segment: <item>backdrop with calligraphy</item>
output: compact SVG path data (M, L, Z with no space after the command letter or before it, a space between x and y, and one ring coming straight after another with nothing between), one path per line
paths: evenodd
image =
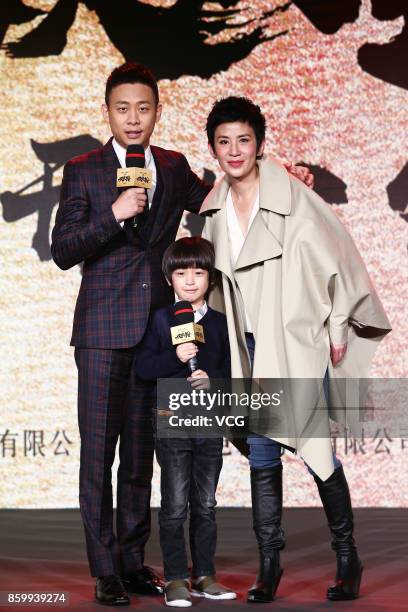
M408 74L405 61L408 49L408 4L400 0L292 0L221 0L215 3L198 0L124 0L118 3L84 0L2 0L0 8L0 106L2 110L0 168L1 327L0 504L4 507L77 507L79 441L76 417L76 372L69 342L74 305L81 277L79 266L62 273L51 260L49 239L58 202L63 164L70 158L104 143L110 135L100 113L106 77L115 66L130 58L150 65L158 77L164 112L154 134L153 143L185 152L196 173L213 181L219 171L208 153L204 133L205 119L215 99L232 94L245 95L256 101L265 112L268 125L266 154L310 166L316 178L316 191L332 206L355 239L393 325L393 332L380 345L370 375L382 378L405 378L408 370L407 325L408 280L407 276L408 126ZM360 440L337 439L337 451L346 468L355 506L407 506L405 475L408 467L408 440L384 427ZM218 497L219 505L250 505L248 464L235 450L227 446ZM300 460L288 455L285 460L285 504L318 505L315 485ZM179 233L200 232L200 221L192 215L184 219ZM153 504L158 505L158 470L155 466Z

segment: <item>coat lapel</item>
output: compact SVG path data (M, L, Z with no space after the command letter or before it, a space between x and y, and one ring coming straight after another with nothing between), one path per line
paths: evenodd
M243 246L235 266L236 271L273 258L278 257L282 254L282 247L278 240L268 228L264 219L261 211L258 211L250 228Z
M267 160L258 162L260 177L260 210L255 217L235 266L235 271L274 258L279 257L282 253L282 246L279 240L282 216L290 214L291 208L291 193L289 177L285 169L278 163ZM216 254L216 267L232 279L233 275L230 260L230 250L228 242L228 233L225 201L229 187L228 181L225 176L214 188L204 202L200 212L206 214L213 212L212 219L214 241L217 245Z
M269 161L261 161L257 164L259 168L260 184L259 202L260 209L256 215L250 228L236 264L236 271L261 262L281 256L282 252L282 245L280 241L282 220L284 216L289 215L291 210L291 193L289 177L286 171L280 164Z
M112 137L104 146L102 152L103 164L104 179L107 189L111 195L113 203L118 197L119 195L119 190L116 186L117 174L117 169L120 168L120 164L112 145Z
M166 231L166 228L169 224L169 217L173 214L178 214L178 208L171 205L172 195L174 198L174 190L173 186L174 178L174 171L160 148L151 145L151 150L155 161L157 176L156 192L153 200L156 211L154 223L149 241L151 244L157 241L160 237L161 233Z
M211 235L207 237L216 245L215 252L215 267L227 276L233 282L233 274L231 262L226 209L225 202L229 187L228 182L225 177L215 185L204 201L199 213L207 216L211 216Z
M283 215L289 215L291 211L291 188L289 176L287 171L280 163L273 160L266 160L258 162L260 181L260 208L266 210Z
M290 182L286 171L281 165L267 161L259 163L260 186L259 201L260 209L256 215L247 235L246 239L235 266L237 270L281 256L282 252L282 245L280 241L282 220L284 216L289 215L291 210L291 199Z
M213 217L213 242L217 245L215 255L215 267L227 276L233 282L233 272L231 264L231 260L227 222L226 208L224 207Z

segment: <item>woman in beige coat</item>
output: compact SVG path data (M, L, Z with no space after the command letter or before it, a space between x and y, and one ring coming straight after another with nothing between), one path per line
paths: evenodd
M225 174L206 199L200 212L205 216L204 236L213 242L216 254L216 267L221 273L221 286L213 290L209 300L212 306L226 313L230 338L232 377L260 379L309 379L313 390L315 381L330 381L330 399L336 395L335 381L343 377L365 377L377 343L391 328L352 239L329 207L311 190L291 176L276 162L262 160L265 136L265 120L258 106L244 98L230 97L216 103L207 120L207 133L210 153L216 158ZM316 393L312 415L303 402L297 402L299 386L294 385L289 421L293 426L284 434L272 430L265 436L255 421L250 421L251 434L248 438L254 528L260 552L260 570L256 583L248 592L248 602L264 602L273 600L282 573L278 551L284 547L284 535L281 525L282 501L282 466L280 457L282 444L301 455L315 479L332 535L332 545L337 557L336 583L327 590L329 600L344 600L358 597L362 571L353 536L353 518L348 485L340 462L333 453L330 438L329 416L350 427L353 423L346 410L325 409L325 393Z

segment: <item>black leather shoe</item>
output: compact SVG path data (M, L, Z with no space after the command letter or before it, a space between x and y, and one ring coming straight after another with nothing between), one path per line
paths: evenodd
M261 557L259 574L256 582L252 588L248 592L247 602L251 603L264 603L273 601L276 592L283 572L279 560L279 551L276 550L270 558Z
M164 583L156 573L150 567L144 566L143 568L129 574L122 576L123 583L129 592L148 595L162 595L164 592Z
M332 537L332 549L336 552L337 562L337 570L335 584L327 589L327 599L335 601L355 599L359 596L359 592L363 568L362 564L358 556L353 535L354 525L350 494L346 478L342 466L339 466L327 480L323 482L316 474L314 477L327 518Z
M112 575L98 577L96 580L95 593L95 598L98 603L106 605L118 606L125 605L129 605L130 601L122 582L119 576Z

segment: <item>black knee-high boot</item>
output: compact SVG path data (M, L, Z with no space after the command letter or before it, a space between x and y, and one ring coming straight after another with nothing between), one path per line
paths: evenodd
M337 570L335 584L327 589L327 599L332 600L350 600L358 597L363 567L358 556L353 535L353 515L349 490L347 482L342 466L335 470L327 480L323 482L316 474L314 477L327 518L332 537L332 549L336 552L337 562Z
M248 602L260 603L272 601L278 587L283 571L280 566L279 552L284 546L284 533L281 527L282 505L282 466L275 468L251 469L251 485L253 520L253 525L257 540L260 554L260 568L256 582L248 592Z

